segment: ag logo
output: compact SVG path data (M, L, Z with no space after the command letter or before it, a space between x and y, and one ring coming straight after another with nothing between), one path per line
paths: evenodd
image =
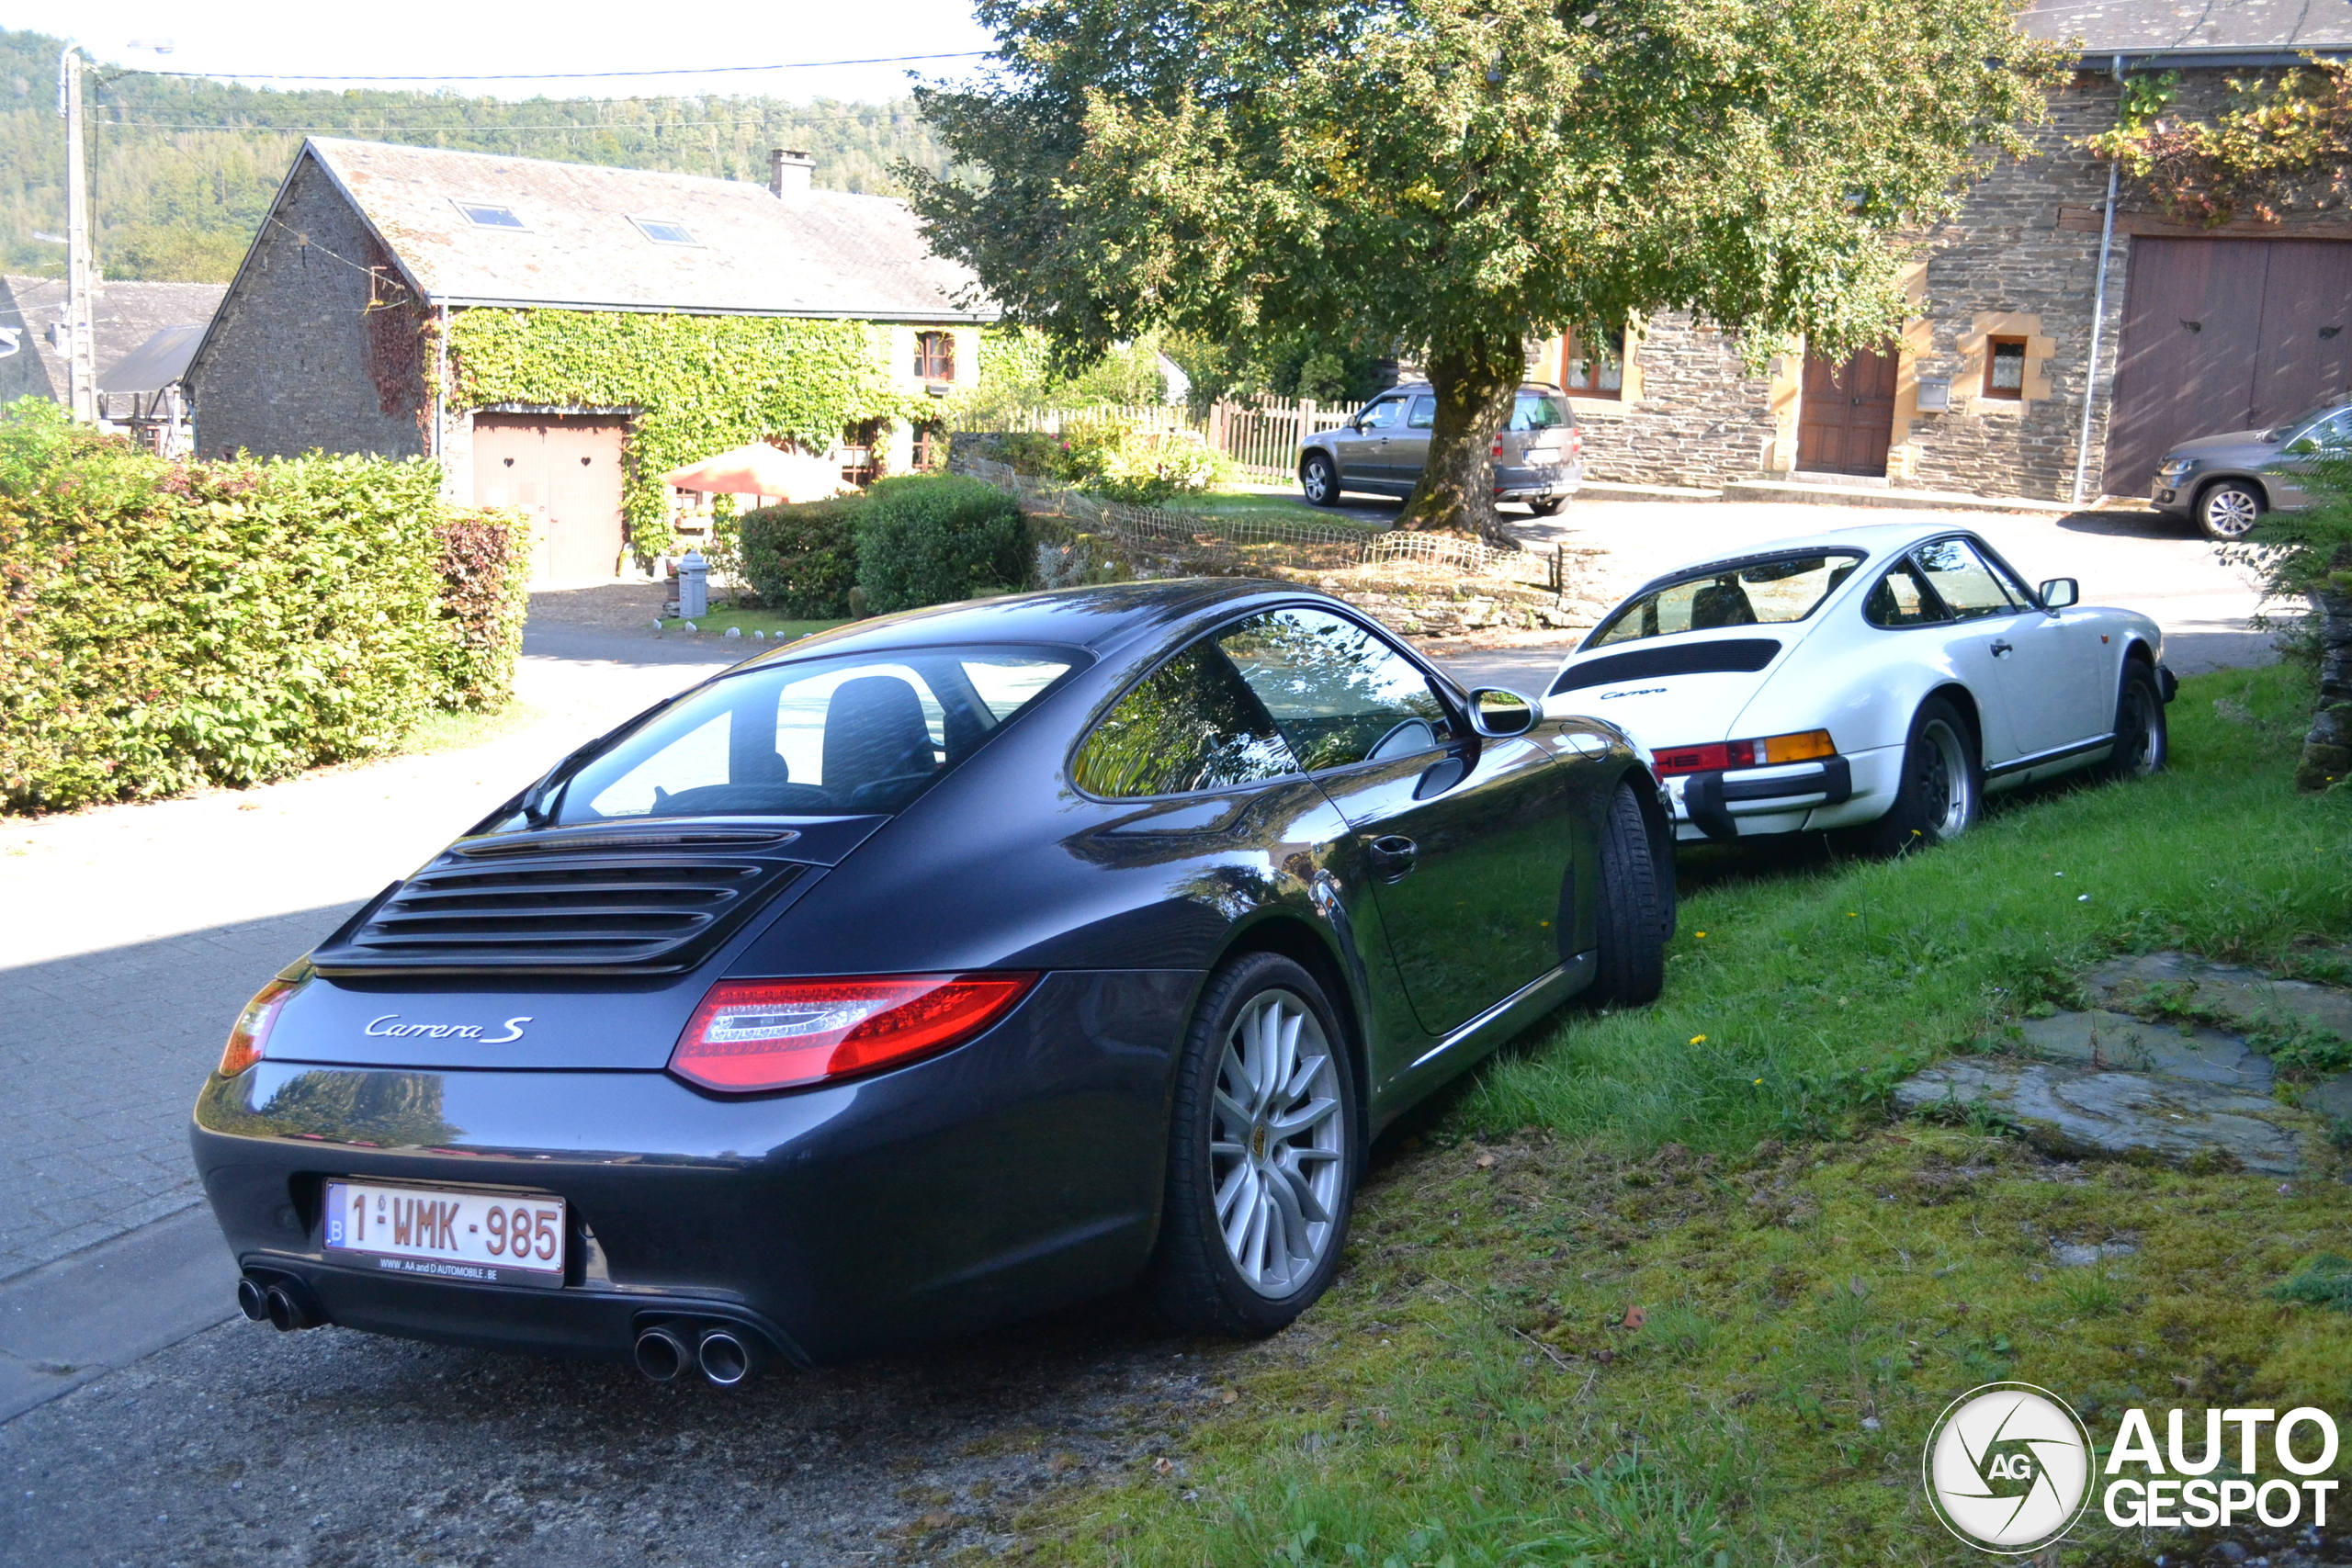
M2090 1445L2087 1431L2070 1407L2043 1389L2017 1382L1984 1385L1962 1396L1943 1412L1928 1437L1922 1468L1928 1495L1938 1517L1962 1540L1989 1552L2021 1555L2034 1551L2064 1535L2089 1504Z

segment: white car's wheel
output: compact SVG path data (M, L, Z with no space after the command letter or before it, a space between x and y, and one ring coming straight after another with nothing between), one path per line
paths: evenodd
M1905 748L1896 798L1889 812L1869 829L1867 847L1883 855L1931 847L1951 840L1974 824L1981 811L1982 776L1973 728L1951 701L1931 696L1916 712Z
M2114 726L2116 739L2106 771L2115 779L2146 778L2163 770L2168 761L2168 725L2154 673L2137 659L2126 660Z

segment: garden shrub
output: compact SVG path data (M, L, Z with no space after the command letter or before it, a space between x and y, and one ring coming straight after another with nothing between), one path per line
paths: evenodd
M1032 555L1028 525L1014 500L993 487L964 477L910 477L880 480L870 491L857 523L857 581L871 611L887 612L965 599L989 589L1021 587L1026 583Z
M866 504L864 495L842 495L811 502L762 508L746 513L736 525L741 572L763 604L797 619L837 619L850 615L849 592L858 582L857 516Z
M175 793L202 784L243 784L395 749L430 708L493 705L509 691L519 637L526 546L520 523L447 508L435 465L349 457L175 465L70 423L52 403L28 397L0 412L0 657L10 677L0 688L0 803L13 809L54 809Z
M1009 433L992 437L987 455L1013 468L1016 473L1043 477L1114 501L1140 505L1158 505L1181 496L1205 493L1225 477L1227 466L1197 432L1148 432L1131 420L1111 413L1069 416L1062 434Z

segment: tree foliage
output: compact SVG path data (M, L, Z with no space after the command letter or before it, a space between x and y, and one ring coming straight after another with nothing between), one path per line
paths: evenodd
M1425 365L1440 395L1431 457L1408 520L1494 530L1484 447L1505 413L1531 338L1681 307L1738 332L1758 363L1798 333L1830 352L1886 340L1902 312L1903 232L1951 210L1973 165L2021 141L2060 55L2019 34L2006 0L981 0L978 15L1002 39L997 85L918 94L954 160L987 171L985 184L902 169L938 249L967 261L1014 319L1043 330L1072 359L1165 324L1225 344L1310 334L1326 341L1387 344Z
M2094 153L2115 162L2167 212L2185 220L2218 227L2243 214L2271 223L2291 212L2339 209L2352 199L2352 62L2312 59L2311 67L2290 69L2277 77L2228 78L2227 96L2211 119L2201 120L2176 112L2177 73L2134 78L2126 83L2120 122L2114 130L2086 139Z
M2268 595L2285 599L2302 598L2309 604L2315 623L2311 629L2318 684L2315 711L2299 761L2295 784L2304 792L2340 788L2352 779L2352 456L2336 449L2309 457L2291 477L2312 499L2305 510L2268 512L2239 556L2263 572Z

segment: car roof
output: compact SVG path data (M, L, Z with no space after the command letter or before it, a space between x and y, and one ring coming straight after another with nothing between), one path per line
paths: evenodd
M1191 624L1209 612L1261 599L1323 597L1292 584L1250 579L1186 578L1027 592L925 608L861 621L795 641L751 663L776 663L804 657L957 645L1045 645L1080 648L1101 658L1137 640Z

